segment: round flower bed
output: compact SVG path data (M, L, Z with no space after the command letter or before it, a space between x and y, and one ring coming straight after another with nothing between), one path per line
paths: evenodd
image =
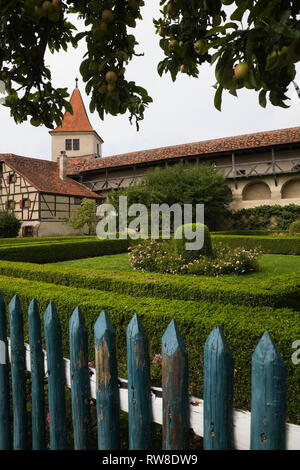
M242 248L237 248L233 249L220 244L214 246L212 256L210 257L200 255L196 259L192 260L187 263L181 255L176 254L174 247L174 241L166 241L146 240L133 247L129 248L130 263L132 268L144 272L157 272L173 274L186 274L216 276L230 274L238 274L238 275L250 273L258 270L258 257L261 253L257 250L246 250Z

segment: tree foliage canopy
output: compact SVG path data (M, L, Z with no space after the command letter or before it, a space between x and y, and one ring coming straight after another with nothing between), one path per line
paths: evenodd
M88 236L89 235L95 234L96 226L99 220L96 214L97 209L97 205L95 200L85 198L81 200L81 204L76 211L72 214L70 218L65 220L65 223L69 226L75 229L84 228L86 225L87 227Z
M157 168L153 170L149 170L141 180L134 185L125 189L112 191L109 195L109 202L118 210L119 196L127 196L127 200L128 206L139 203L143 204L149 209L151 209L151 204L167 204L171 206L178 203L182 206L185 204L192 204L194 211L196 204L204 204L205 218L207 225L214 226L214 220L225 213L228 205L231 201L232 195L224 177L221 173L215 170L213 166L206 165L192 166L186 166L181 163L163 169Z
M87 42L87 52L80 66L80 72L85 83L87 95L91 95L90 111L97 111L102 119L106 113L116 115L128 112L130 120L135 119L137 125L143 119L145 109L152 100L144 88L125 78L126 67L134 56L140 55L137 50L138 43L131 30L142 17L143 0L51 0L0 0L1 15L0 22L0 79L6 83L7 96L5 106L9 107L16 122L20 123L30 117L33 125L43 124L50 128L61 123L64 109L72 112L66 89L52 87L51 72L44 59L47 48L52 52L66 50L69 46L76 47L81 39ZM245 87L256 91L259 95L259 104L265 107L268 100L275 106L287 107L287 89L295 77L295 63L300 60L300 27L299 16L300 0L161 0L161 17L154 20L155 29L160 37L160 46L166 57L158 64L158 74L170 73L174 82L179 72L197 77L203 63L215 64L216 84L215 107L220 110L223 89L236 96L238 89ZM84 20L85 30L79 33L68 19L68 13L74 13Z

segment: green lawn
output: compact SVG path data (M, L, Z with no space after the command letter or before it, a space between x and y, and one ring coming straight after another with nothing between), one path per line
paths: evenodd
M300 256L284 255L262 255L260 259L260 271L255 273L242 276L232 275L223 277L224 280L233 281L231 280L242 282L255 282L258 280L263 280L273 276L284 274L286 274L300 270ZM95 270L101 270L115 272L136 272L130 267L128 253L113 255L90 258L55 263L58 265ZM175 276L179 278L184 276Z

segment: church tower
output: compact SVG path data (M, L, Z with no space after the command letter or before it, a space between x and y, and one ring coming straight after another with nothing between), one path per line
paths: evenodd
M73 108L73 116L68 112L65 113L61 126L49 132L52 138L52 161L57 161L57 158L61 155L61 151L65 151L67 157L77 157L90 156L101 157L102 153L102 146L103 140L99 135L92 127L89 121L79 88L78 87L76 78L76 87L73 92L70 101Z

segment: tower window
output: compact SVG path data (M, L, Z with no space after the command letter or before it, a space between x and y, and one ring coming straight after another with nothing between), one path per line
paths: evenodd
M80 139L66 139L65 142L65 150L70 151L70 150L74 150L75 151L80 150Z
M80 150L80 143L79 139L73 139L73 150Z
M72 139L66 139L65 142L65 149L68 150L72 150Z

